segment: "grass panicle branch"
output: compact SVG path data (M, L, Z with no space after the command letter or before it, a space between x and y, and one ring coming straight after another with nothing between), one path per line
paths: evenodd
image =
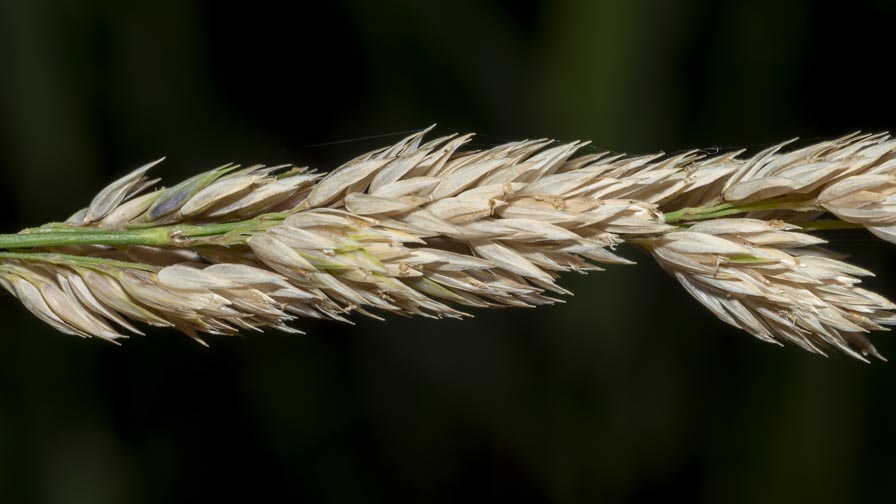
M427 130L356 158L326 174L303 168L226 165L160 190L146 174L157 161L137 169L99 192L89 206L63 221L0 237L0 283L38 317L62 332L113 340L141 332L132 322L175 328L201 341L202 334L226 334L270 328L294 332L290 325L297 316L345 320L352 311L375 317L385 313L434 317L464 317L470 308L549 305L568 292L557 283L562 272L599 270L601 264L630 264L614 252L624 242L645 248L687 291L722 320L768 342L791 342L816 353L835 348L860 359L878 355L866 334L896 322L893 303L857 286L869 272L831 257L811 231L863 227L882 238L896 243L896 143L886 135L853 135L783 153L784 143L743 159L740 152L706 157L701 151L633 157L596 153L577 154L586 143L527 140L480 150L466 148L471 134L423 140Z

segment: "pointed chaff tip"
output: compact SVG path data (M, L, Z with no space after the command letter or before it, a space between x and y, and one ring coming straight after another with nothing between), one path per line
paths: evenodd
M865 355L870 355L883 362L888 362L888 359L886 357L879 353L877 349L873 347L872 347L864 352L862 353Z

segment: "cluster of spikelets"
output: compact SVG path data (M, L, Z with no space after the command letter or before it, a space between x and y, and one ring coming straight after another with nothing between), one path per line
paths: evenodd
M800 229L833 216L865 227L882 238L896 243L896 142L884 135L850 136L782 154L780 145L743 160L738 152L708 157L697 151L680 154L631 157L592 153L576 157L584 143L558 144L544 140L511 143L484 150L465 149L471 135L443 137L423 143L423 131L389 147L360 156L326 175L295 167L222 167L196 176L168 189L149 190L158 181L146 179L148 164L110 185L67 222L22 232L31 235L89 237L77 242L62 240L5 252L0 260L0 283L38 317L62 332L115 340L125 331L141 333L130 321L175 328L199 339L200 333L225 334L268 328L296 331L287 324L296 317L344 319L351 312L461 318L464 309L545 305L567 292L556 283L561 272L599 270L598 264L630 264L613 252L625 241L646 249L686 290L722 320L768 342L791 342L816 353L834 347L858 358L877 354L866 335L896 321L896 305L857 285L869 272L841 261L820 246L825 241ZM163 232L164 241L139 242L146 230ZM107 242L98 231L132 240Z

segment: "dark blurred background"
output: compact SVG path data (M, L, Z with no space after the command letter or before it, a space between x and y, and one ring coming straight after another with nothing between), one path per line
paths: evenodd
M715 320L645 257L626 251L639 265L564 280L577 295L561 305L533 310L483 312L466 321L358 320L357 326L303 322L308 336L273 334L211 339L210 350L170 331L154 330L119 347L58 334L31 316L8 295L0 298L0 502L92 503L299 500L322 502L646 502L675 498L698 502L879 502L894 494L896 463L896 366L768 346ZM896 7L888 1L818 2L495 0L330 2L307 5L252 2L1 0L0 9L0 221L5 232L67 217L119 174L164 154L169 159L154 171L169 183L227 162L302 163L325 169L435 122L439 132L477 131L480 146L529 137L593 140L598 147L633 153L702 148L759 148L797 135L808 140L894 127L892 36ZM880 273L870 287L896 298L894 247L856 233L831 237L858 264ZM884 333L874 339L884 354L896 357L896 341Z

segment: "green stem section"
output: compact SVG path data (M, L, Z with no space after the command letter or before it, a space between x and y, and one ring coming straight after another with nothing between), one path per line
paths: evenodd
M725 203L717 205L704 207L691 207L671 212L665 214L666 222L672 224L684 221L693 221L706 220L756 211L773 210L786 210L800 212L823 210L812 200L807 201L779 200L777 201L762 201L743 204Z
M69 231L60 231L33 233L11 234L0 235L0 248L8 249L25 248L54 247L77 245L135 245L170 246L174 243L169 232L164 228L147 228L147 229L112 231L102 231L87 229L81 232Z
M118 246L137 245L179 248L213 244L222 245L233 245L242 241L241 236L249 233L262 231L281 222L283 216L279 214L270 214L259 218L231 223L200 225L188 225L184 224L119 230L101 230L93 228L80 228L74 227L63 229L58 227L30 229L17 234L0 234L0 249L40 248L85 245L97 245Z

